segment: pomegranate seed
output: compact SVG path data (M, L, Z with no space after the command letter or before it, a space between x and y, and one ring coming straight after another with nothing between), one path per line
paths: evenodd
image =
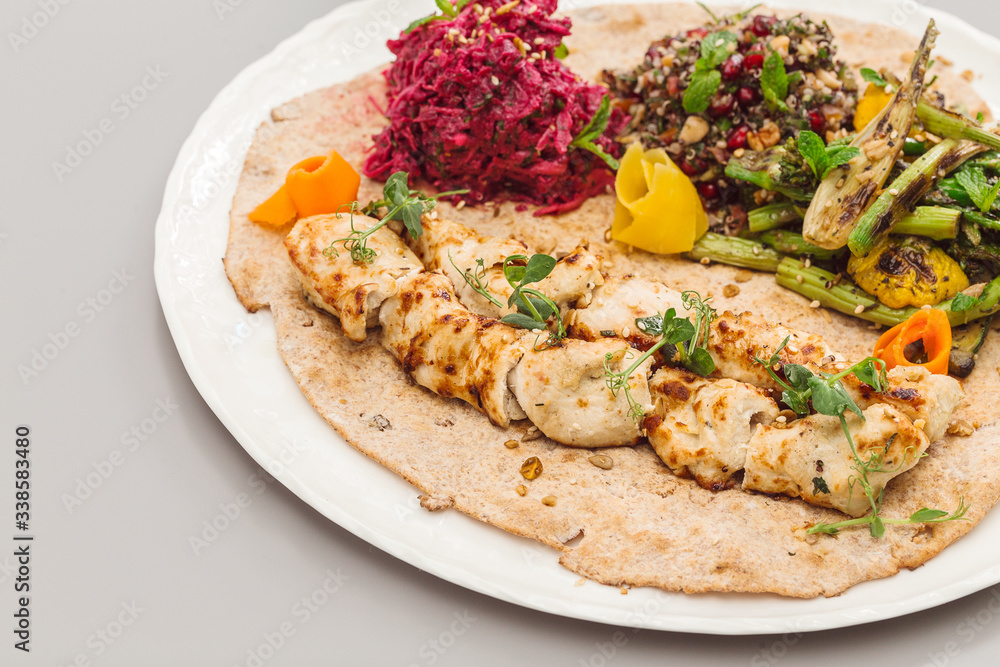
M695 39L699 40L705 37L708 33L707 29L703 28L697 28L686 31L687 37L691 39Z
M755 89L748 87L741 87L737 92L737 98L739 103L743 106L749 106L757 102L758 98L758 94Z
M745 125L742 125L730 131L727 140L727 146L730 150L734 150L745 147L749 131L749 127Z
M710 112L716 116L724 116L729 114L732 112L735 105L735 99L733 95L729 93L714 96L710 106Z
M692 176L698 173L696 167L689 162L685 160L680 163L680 167L683 172L687 175Z
M678 92L679 88L679 76L668 76L666 81L668 94L672 97L676 96Z
M734 53L721 65L721 74L723 79L728 80L733 80L739 77L743 70L743 56L738 53Z
M771 26L776 22L776 18L758 15L754 17L751 27L751 31L758 37L764 37L770 35L771 31Z
M811 130L821 135L826 125L826 121L822 113L817 109L811 109L808 114Z
M705 199L714 199L718 197L718 189L715 184L706 182L698 185L698 193Z
M764 54L760 52L749 52L744 59L744 67L748 69L758 69L762 67L764 62Z

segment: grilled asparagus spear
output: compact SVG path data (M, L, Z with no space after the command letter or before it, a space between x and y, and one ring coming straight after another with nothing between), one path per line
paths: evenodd
M852 254L860 256L866 255L882 237L892 231L894 227L934 185L940 177L959 166L967 159L985 150L985 146L971 141L951 139L945 139L918 158L861 214L849 235L848 243Z
M923 93L925 75L930 53L938 33L932 19L914 56L908 78L898 88L889 104L856 136L851 145L861 149L862 154L843 167L832 170L820 184L805 216L803 227L803 235L807 241L821 247L832 249L843 247L859 215L868 207L877 191L881 189L902 149L913 122L917 105Z

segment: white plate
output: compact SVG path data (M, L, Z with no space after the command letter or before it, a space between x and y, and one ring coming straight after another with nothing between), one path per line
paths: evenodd
M832 599L794 600L768 595L687 595L635 588L628 594L590 582L577 587L579 577L558 565L556 551L513 536L454 511L431 514L417 507L415 488L350 447L309 406L278 355L270 314L247 315L236 299L223 270L230 204L253 131L275 105L309 91L351 78L391 59L384 43L432 3L404 3L399 0L348 3L311 24L239 74L212 102L183 146L168 180L156 231L155 278L164 313L184 365L203 398L238 441L257 462L312 507L359 537L407 562L454 583L519 605L566 616L634 627L717 634L777 633L835 628L885 619L932 607L1000 582L1000 513L994 511L979 527L925 566L887 579L861 584ZM943 32L937 48L955 61L955 67L984 73L977 86L994 110L1000 109L1000 42L949 15L906 1L865 0L836 3L837 11L854 18L899 25L919 36L931 16ZM567 9L599 2L578 0L561 5Z

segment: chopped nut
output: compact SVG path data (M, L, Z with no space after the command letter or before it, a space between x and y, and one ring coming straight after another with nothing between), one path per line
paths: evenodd
M924 418L918 418L920 419L916 419L913 423L914 427L915 427L922 430L926 425L926 420L922 419Z
M816 74L817 78L821 81L828 87L831 89L836 90L842 87L843 83L836 75L829 71L824 69L819 69Z
M971 435L975 430L972 424L965 420L957 419L949 424L947 431L948 434L966 437Z
M737 285L733 284L728 284L723 287L723 295L728 298L732 298L736 296L740 293L740 289Z
M690 115L686 120L678 136L679 141L689 144L698 142L706 136L710 128L708 122L698 116Z
M517 6L520 2L520 0L511 0L511 1L503 5L496 10L496 15L499 16L505 14L509 12Z
M749 132L746 139L749 146L752 150L756 151L760 151L764 149L764 146L757 133L755 132Z
M874 162L879 160L888 155L891 149L888 144L888 139L871 139L863 145L863 150L868 159Z
M511 439L512 440L507 440L504 444L506 448L510 449L514 449L519 447L519 442L515 440Z
M960 76L967 81L972 82L975 77L974 73L971 70L967 69L962 72Z
M768 120L756 134L764 148L767 148L775 145L781 140L781 131L778 125L772 121Z
M515 491L521 496L525 496L528 490L526 486L522 484L520 484L516 487Z
M745 283L751 280L753 276L752 272L746 269L739 269L734 276L734 281L737 283Z
M542 474L543 468L541 461L536 457L529 457L522 465L520 471L523 477L529 480L535 479Z
M772 49L779 52L782 57L787 56L790 42L789 36L785 35L779 35L771 39L770 45Z
M556 505L556 497L552 495L549 495L542 498L541 502L545 505L551 507Z
M605 470L610 470L613 466L613 459L609 456L601 454L589 456L588 460L595 466Z

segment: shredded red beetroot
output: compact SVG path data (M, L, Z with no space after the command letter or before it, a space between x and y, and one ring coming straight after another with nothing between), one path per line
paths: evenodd
M408 171L412 179L423 178L441 190L470 189L463 199L473 204L491 200L515 200L541 206L536 215L569 211L613 183L614 174L596 153L569 145L594 116L608 90L582 81L553 54L571 28L569 18L551 18L558 0L535 0L513 4L504 0L481 0L467 6L453 19L431 21L387 43L397 60L383 73L388 84L388 127L375 138L375 152L367 159L363 170L368 177L383 180L396 171ZM605 132L593 142L616 158L622 152L614 138L629 119L618 109L613 109Z

